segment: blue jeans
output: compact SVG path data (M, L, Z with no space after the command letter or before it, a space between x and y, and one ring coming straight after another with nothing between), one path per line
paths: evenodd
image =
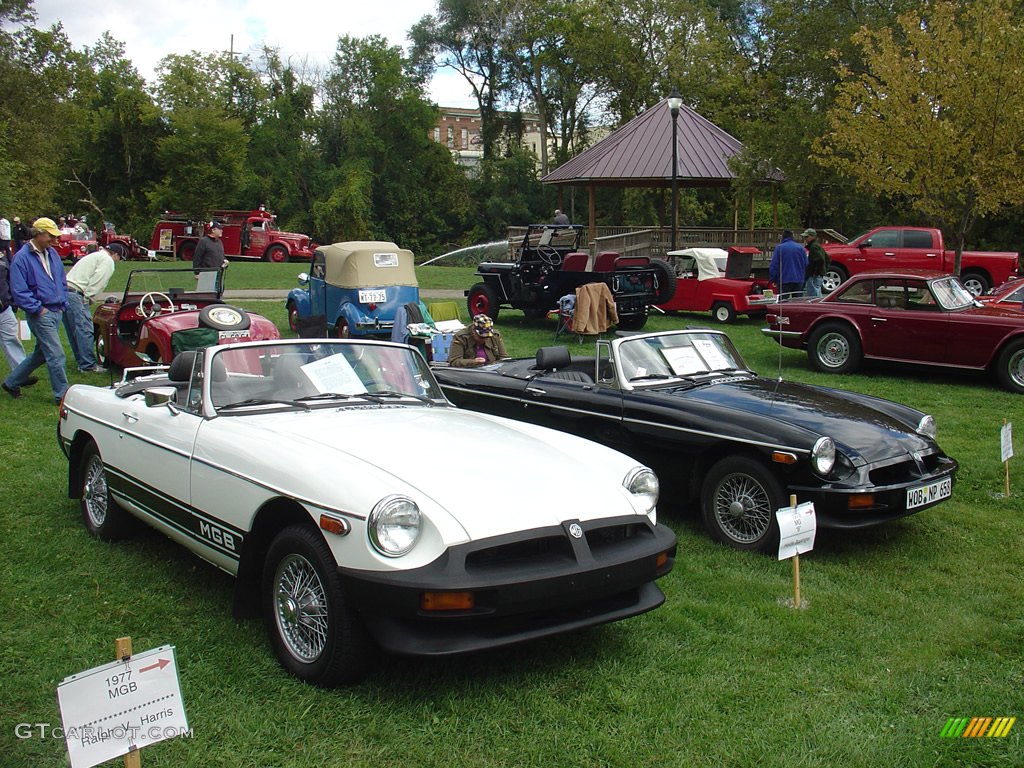
M94 354L94 329L88 301L81 294L68 289L68 307L63 317L63 324L69 340L69 345L79 369L81 370L95 367L97 363Z
M26 357L24 349L18 337L18 320L11 308L7 307L0 314L0 343L9 368L12 370L20 364Z
M823 279L822 276L811 276L806 278L804 286L804 292L806 297L819 297L823 294L821 293Z
M32 373L36 369L45 362L47 368L55 402L59 403L68 387L68 382L65 367L65 355L59 332L63 312L50 310L44 313L28 315L27 320L36 341L32 354L27 357L10 373L4 382L10 388L19 388Z

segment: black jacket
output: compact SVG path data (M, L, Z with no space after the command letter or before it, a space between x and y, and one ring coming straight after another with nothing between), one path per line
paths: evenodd
M225 252L223 242L219 239L204 235L198 242L193 257L192 262L194 268L217 268L221 267L225 258Z

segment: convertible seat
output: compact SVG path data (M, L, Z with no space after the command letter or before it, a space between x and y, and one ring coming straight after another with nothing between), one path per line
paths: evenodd
M567 348L558 346L559 347L541 347L536 354L536 368L544 372L543 377L590 384L594 383L592 377L582 372L573 370L562 370L571 364L571 357Z

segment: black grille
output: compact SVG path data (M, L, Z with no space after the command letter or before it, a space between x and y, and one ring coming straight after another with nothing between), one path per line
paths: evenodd
M468 553L465 560L466 570L513 566L538 566L549 565L559 562L574 562L572 546L564 536L549 536L508 543Z

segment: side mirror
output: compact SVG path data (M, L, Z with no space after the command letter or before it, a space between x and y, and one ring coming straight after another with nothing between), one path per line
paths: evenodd
M145 403L147 408L162 406L173 402L177 393L174 387L159 386L146 389L144 392Z
M309 281L309 274L305 272L301 272L297 277L299 285L303 286L308 285Z
M858 246L860 248L865 248L870 247L872 246L872 242L870 238L861 242Z

